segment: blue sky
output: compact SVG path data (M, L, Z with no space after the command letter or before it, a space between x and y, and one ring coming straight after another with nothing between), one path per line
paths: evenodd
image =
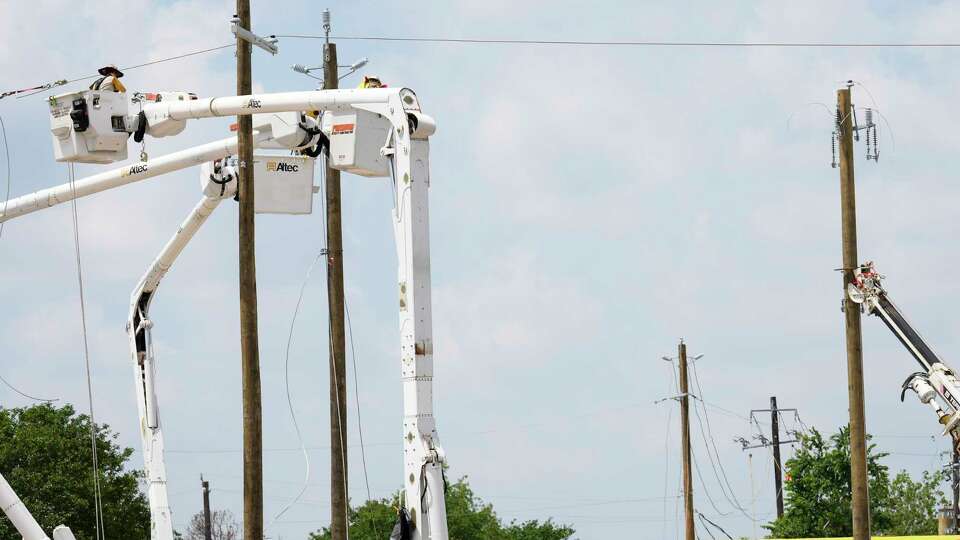
M432 140L432 229L438 425L454 476L468 475L475 490L507 520L551 517L575 525L580 539L675 537L679 478L677 416L671 403L652 403L674 391L668 363L681 336L702 359L696 364L719 456L737 498L762 525L774 513L770 454L755 450L751 460L732 439L757 432L742 418L777 395L782 407L798 407L805 424L830 432L846 421L846 377L840 301L839 184L830 162L830 119L818 102L832 107L840 80L855 79L854 102L883 111L880 163L867 163L856 148L861 259L876 260L895 299L948 362L960 346L951 309L960 289L948 270L956 265L955 173L958 59L950 50L613 48L398 44L339 41L341 61L370 57L367 72L415 90L440 127ZM333 11L334 34L564 39L779 41L952 41L960 14L952 2L552 2L316 2L253 1L255 32L318 35L322 7ZM181 526L200 508L199 474L212 481L214 505L240 513L241 477L235 203L223 204L168 275L152 308L160 365L160 386L174 520ZM2 86L13 88L82 75L107 62L129 65L230 42L232 2L105 0L92 4L6 2L0 5ZM189 170L82 200L79 209L97 416L138 448L132 372L124 329L129 291L199 196L197 170ZM31 392L86 406L69 209L63 206L8 223L0 241L0 336L4 351L0 374ZM355 338L367 468L372 496L385 497L400 484L400 397L390 187L380 180L343 177L346 285ZM304 471L284 394L283 351L301 280L323 243L321 215L305 217L261 216L257 220L267 522L298 492ZM274 538L300 538L329 521L325 288L322 272L314 272L297 325L291 360L293 397L313 459L310 485L303 500L268 530ZM915 366L877 319L863 321L868 425L892 468L917 472L938 466L947 447L930 412L911 400L899 404L899 384ZM66 167L52 160L44 99L0 101L11 145L14 196L66 181ZM189 90L203 96L228 95L235 89L233 55L225 51L127 72L127 87L140 90ZM257 91L312 89L312 81L289 70L291 63L318 64L320 41L282 39L278 57L254 53ZM695 482L696 506L733 535L753 536L755 524L725 501L695 424L695 454L704 476ZM147 141L152 156L227 136L230 119L196 121L178 138ZM367 498L358 446L350 457L351 498ZM2 406L24 406L27 401L0 386ZM351 444L358 444L351 372ZM100 168L80 165L79 176Z

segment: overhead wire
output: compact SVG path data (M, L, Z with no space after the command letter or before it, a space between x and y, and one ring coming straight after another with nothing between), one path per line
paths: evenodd
M704 422L700 414L699 409L695 403L693 408L697 419L700 433L715 477L726 500L735 508L742 511L743 510L735 498L728 494L727 490L730 486L725 486L714 459L714 455L710 447L710 443L704 428ZM717 455L715 460L719 461L719 455Z
M128 71L159 64L179 60L237 46L233 41L232 43L201 49L159 59L126 66L119 67L123 71ZM88 80L98 77L100 75L94 74L92 75L85 75L63 80L52 81L43 85L38 86L36 91L17 97L20 99L44 92L56 87L77 82Z
M734 540L724 529L714 522L708 518L701 512L698 511L697 513L701 520L704 520L724 534L730 540ZM713 537L712 533L710 537Z
M275 515L268 527L278 520L291 508L298 503L308 488L309 484L311 468L309 455L297 420L295 408L293 405L290 390L289 368L290 358L290 353L296 321L301 307L306 288L312 273L318 261L323 257L323 253L319 253L309 266L300 288L298 297L291 321L285 350L284 369L285 392L289 411L305 462L305 474L303 484L297 495Z
M2 214L6 214L8 206L12 182L12 167L10 158L9 145L4 121L2 116L0 116L0 135L2 135L3 141L6 175L5 186L5 191ZM0 382L16 393L28 399L40 402L54 402L59 400L59 398L54 398L50 399L37 397L22 391L1 375L0 376ZM0 222L0 239L2 239L5 222Z
M732 512L725 512L720 510L707 488L707 485L704 479L697 459L696 458L696 452L691 451L691 458L694 464L694 466L701 484L702 490L709 502L712 508L721 516L728 516Z
M74 164L70 163L68 168L69 172L69 182L72 194L71 200L73 233L78 284L83 345L90 423L90 431L94 488L95 532L99 540L106 540L102 504L102 494L100 482L100 471L97 447L97 430L95 422L91 367L89 349L85 307L85 302L79 234L79 219L76 199L75 174Z
M718 467L723 478L723 484L721 484L721 490L726 496L726 490L722 489L724 484L729 492L728 502L745 516L749 519L750 515L737 498L728 478L719 455L719 453L709 420L709 416L705 406L703 408L704 416L707 429L710 439L710 443L716 456L715 474ZM699 379L695 361L691 364L698 395L703 396L703 391ZM703 430L703 420L701 420L695 400L694 407L701 429L701 435L704 435ZM710 447L708 446L707 450L709 456ZM712 458L711 465L714 465Z
M678 41L656 40L565 40L466 38L441 37L437 36L414 37L406 36L342 35L329 37L336 40L454 44L542 45L567 46L659 47L673 47L756 48L960 48L960 42L824 42L726 41ZM295 34L276 34L276 38L305 39L326 39L325 35Z
M16 393L24 397L34 401L46 403L51 403L59 401L59 398L42 398L31 395L22 391L15 386L2 376L0 376L0 380L3 384Z
M357 357L352 325L348 303L344 294L344 305L349 338L354 376L355 400L360 448L361 452L361 458L367 496L367 500L372 500L365 454L365 448L361 415L361 410L359 398L359 383L357 363Z

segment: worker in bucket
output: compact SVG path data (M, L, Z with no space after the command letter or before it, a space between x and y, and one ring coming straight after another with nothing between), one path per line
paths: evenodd
M101 68L97 71L101 76L90 87L91 90L95 90L117 92L126 92L126 87L118 80L124 75L116 66L111 64Z
M382 83L378 77L374 76L364 76L362 81L358 87L362 89L371 88L385 88L388 86Z

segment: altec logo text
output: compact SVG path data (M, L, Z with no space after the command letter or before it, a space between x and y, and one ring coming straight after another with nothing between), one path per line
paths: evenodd
M285 162L269 161L266 166L268 171L275 172L299 172L299 165Z
M134 175L146 172L148 168L147 164L139 164L130 167L129 169L124 171L121 175L123 177Z

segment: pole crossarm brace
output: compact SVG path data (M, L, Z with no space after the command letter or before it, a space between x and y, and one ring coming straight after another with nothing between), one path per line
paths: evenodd
M278 40L274 34L265 38L261 37L255 34L248 29L244 28L240 25L240 17L234 16L231 20L231 31L236 38L243 40L266 51L272 55L278 54Z
M745 446L742 447L742 450L745 450L759 448L764 448L774 446L774 443L767 443L765 444L761 444ZM797 440L788 440L786 441L780 441L776 444L780 445L789 444L800 442Z

